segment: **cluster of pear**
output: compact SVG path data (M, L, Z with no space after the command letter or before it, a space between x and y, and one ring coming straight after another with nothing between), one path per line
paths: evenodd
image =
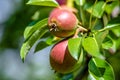
M48 22L48 26L50 31L54 36L62 38L66 38L65 39L59 42L53 46L50 52L50 62L51 66L56 72L65 74L68 73L72 72L74 69L75 71L74 66L77 62L77 60L73 58L70 54L69 50L68 49L68 40L69 38L67 37L74 38L75 38L74 35L76 31L78 23L78 20L75 14L74 13L74 9L68 7L64 5L65 6L60 6L52 10L49 17Z

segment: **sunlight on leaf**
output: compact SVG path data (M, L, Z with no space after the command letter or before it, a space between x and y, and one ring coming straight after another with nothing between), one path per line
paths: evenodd
M58 3L54 0L29 0L27 3L27 4L32 5L47 6L56 7L58 6Z
M114 73L112 68L110 64L104 60L102 59L96 58L92 58L89 63L88 65L89 71L89 75L90 73L89 77L92 78L88 80L115 80Z
M88 53L89 54L92 56L96 57L103 58L103 57L100 52L98 44L95 38L93 37L90 37L83 39L82 44L84 48Z
M46 24L48 20L48 18L47 18L45 19L44 19L40 21L37 22L37 23L27 26L24 32L24 38L27 39L37 30L41 28L42 28L43 25L47 25Z
M47 21L45 24L41 25L41 28L35 31L29 38L29 39L26 40L23 44L21 48L20 54L21 58L23 61L24 63L24 61L26 57L26 56L31 48L37 40L41 38L48 30L47 25Z
M116 17L118 18L114 18L110 20L106 26L102 29L100 31L106 30L110 30L118 28L120 29L120 17Z
M120 26L120 17L116 18L115 18L110 21L109 22L105 28L111 28L115 27Z
M79 56L80 52L79 54L80 50L81 40L81 38L71 38L73 39L69 39L68 42L68 48L70 52L70 53L72 56L73 57L77 60L78 60Z

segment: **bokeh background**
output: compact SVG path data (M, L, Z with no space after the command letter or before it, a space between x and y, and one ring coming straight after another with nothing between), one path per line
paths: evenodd
M53 75L54 73L53 69L52 71L49 62L49 51L51 47L51 46L44 49L40 51L35 54L32 53L34 48L34 46L31 50L26 59L25 63L22 62L20 58L20 49L22 44L24 40L23 37L23 33L26 26L33 20L31 17L37 9L36 7L28 6L27 7L25 3L29 0L0 0L0 80L53 80L55 76Z

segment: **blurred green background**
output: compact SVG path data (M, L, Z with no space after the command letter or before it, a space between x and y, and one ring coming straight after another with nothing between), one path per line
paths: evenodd
M25 4L27 1L28 0L1 0L0 3L0 80L53 80L54 78L53 72L49 64L49 53L50 47L46 48L45 49L41 51L36 53L37 54L32 54L33 50L33 49L31 50L29 55L27 57L25 62L24 64L20 58L20 49L22 44L24 40L23 35L24 30L27 25L35 19L30 16L34 15L35 11L39 10L38 9L42 10L38 7L28 6ZM43 15L41 18L41 20L43 16L44 17Z

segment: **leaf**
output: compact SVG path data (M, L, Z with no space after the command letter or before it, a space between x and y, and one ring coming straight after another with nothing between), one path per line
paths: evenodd
M82 6L85 4L86 0L75 0L76 4Z
M46 27L47 27L47 23L45 23L45 24L41 26L41 28L37 30L31 35L29 39L24 42L21 48L20 53L21 58L23 61L23 63L25 59L26 57L26 56L31 48L37 40L41 38L48 30Z
M105 9L106 3L104 1L100 1L98 2L94 5L93 5L90 7L86 9L86 10L94 16L98 18L101 18Z
M109 52L113 54L117 52L117 51L120 47L120 38L116 39L110 38L112 42L112 44L111 42L112 47L110 47ZM110 46L110 43L109 44Z
M60 80L73 80L73 75L71 74L66 74L68 75L64 75ZM57 78L56 80L58 80Z
M116 0L112 0L113 2L109 4L106 5L105 10L108 14L111 14L114 9L118 4L119 6L119 2ZM108 1L107 0L107 2L108 2Z
M84 38L82 42L83 47L88 53L89 54L92 56L100 58L104 58L103 57L100 52L99 49L99 47L95 38L93 37L86 37L88 38Z
M89 80L115 80L114 73L112 68L110 64L104 60L102 59L97 58L93 58L89 61L88 68L91 79Z
M106 37L108 33L107 29L106 31L98 32L95 34L95 38L99 46L100 48L101 46L103 41Z
M54 43L54 38L57 38L53 36L50 36L49 38L47 38L46 43L50 45ZM55 39L55 40L57 40ZM55 41L55 42L57 42Z
M30 5L35 5L44 6L57 7L58 5L58 3L54 0L30 0L26 3Z
M41 41L37 44L34 52L40 51L41 50L51 45L56 43L62 39L57 39L56 37L52 36L51 36L49 37L43 41ZM45 35L46 35L46 34L45 33Z
M35 49L34 53L35 52L39 51L51 45L48 44L44 41L40 41L35 48Z
M108 58L107 60L111 65L113 68L115 75L115 80L119 80L120 78L120 63L119 65L120 61L120 52L118 50L118 52Z
M115 39L116 49L120 49L120 36L116 41Z
M80 50L81 40L81 38L71 38L73 39L69 39L68 42L68 48L70 52L70 53L74 59L75 58L77 61L79 58L80 52L79 54Z
M102 48L106 49L110 49L113 45L113 41L112 38L108 37L106 37L102 44Z
M107 27L105 27L101 30L99 31L108 30L115 29L116 28L120 28L120 17L116 17L118 18L114 18L110 20L106 26Z
M75 66L77 70L78 67L79 69L82 64L84 60L84 53L82 52L84 52L82 47L81 46L80 53L80 54L77 62Z
M45 7L41 6L40 6L38 10L39 14L39 15L38 19L42 19L41 20L45 18L48 18L50 14L50 12L55 8L53 7L49 7L43 6Z
M115 18L108 22L107 27L106 25L105 29L112 29L110 28L120 27L120 17L116 17L118 18Z
M43 25L47 25L46 24L48 20L48 18L44 19L40 21L38 21L38 22L33 24L32 22L32 25L27 26L24 32L24 37L26 40L37 30L41 28L42 28Z
M46 19L44 18L49 18L47 17L51 14L49 13L56 7L52 7L40 6L38 7L34 6L37 8L37 12L36 10L32 16L31 15L32 20L37 20L35 21Z
M103 20L102 22L99 18L99 21L97 18L95 25L93 27L94 30L99 30L103 28ZM103 19L106 21L107 21L107 18ZM95 21L94 19L93 21Z
M115 36L120 37L120 26L117 28L115 28L111 30L115 35Z
M80 49L80 54L76 64L75 63L73 71L79 69L82 65L82 64L84 61L84 55L83 51L84 53L82 46Z

